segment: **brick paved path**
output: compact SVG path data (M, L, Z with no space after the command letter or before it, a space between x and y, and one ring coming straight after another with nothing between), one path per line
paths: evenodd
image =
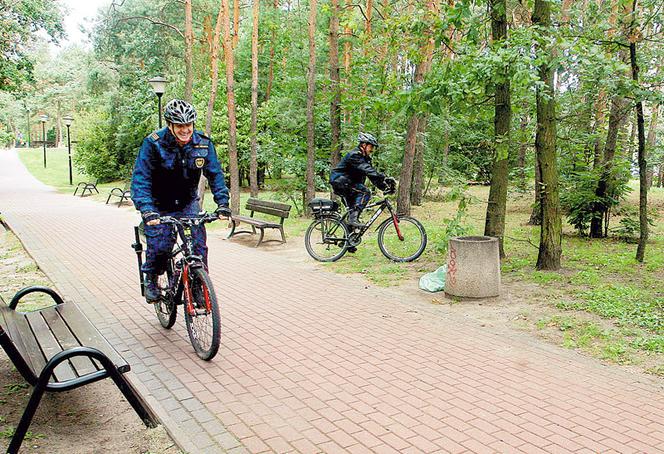
M223 336L219 355L210 363L201 362L193 353L181 320L171 331L160 329L151 308L141 301L137 285L135 254L130 248L135 212L52 191L36 182L21 166L14 152L0 151L0 212L65 298L76 302L132 365L131 381L147 399L174 438L187 452L326 452L376 453L475 452L664 452L664 391L661 380L601 365L580 355L537 342L523 334L502 335L420 302L404 301L391 290L371 288L352 278L330 274L309 263L298 264L271 253L224 241L219 234L210 236L211 273L222 302Z

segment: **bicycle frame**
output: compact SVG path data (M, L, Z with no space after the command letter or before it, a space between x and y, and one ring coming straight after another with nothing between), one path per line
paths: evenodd
M389 200L386 197L378 201L368 204L364 210L375 207L379 207L374 213L369 220L359 231L356 235L362 236L369 230L376 220L380 217L383 212L387 209L391 217L400 240L403 240L403 236L399 228L399 219ZM347 208L341 218L341 220L345 223L350 211Z
M185 297L184 300L185 309L191 316L195 315L196 310L193 304L194 300L190 283L190 269L204 267L203 258L192 253L193 249L193 240L191 231L191 227L195 225L201 225L205 222L205 218L182 218L162 217L162 222L166 224L171 224L176 232L178 241L170 257L174 262L174 268L173 272L174 282L170 283L176 302L181 301L183 292ZM206 287L204 296L206 303L206 312L211 310L208 291Z
M173 271L172 282L169 282L169 290L172 294L177 304L184 304L189 315L196 315L196 309L193 304L193 296L190 281L190 269L204 267L203 257L193 254L193 241L191 227L201 225L216 219L211 217L191 218L177 218L165 216L160 219L163 224L171 224L176 234L176 244L168 260L173 260ZM139 267L139 275L142 295L145 296L145 281L144 274L141 270L142 264L142 254L143 248L140 238L139 227L135 226L135 233L136 241L132 246L136 253ZM206 306L207 311L211 311L208 288L204 287ZM184 293L185 299L181 299Z

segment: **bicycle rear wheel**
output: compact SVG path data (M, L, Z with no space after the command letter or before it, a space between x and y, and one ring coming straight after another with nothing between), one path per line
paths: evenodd
M184 313L188 334L193 347L199 357L204 360L209 361L216 355L220 345L220 313L215 292L208 274L203 268L190 268L188 277L190 291L185 293L186 300ZM193 311L188 310L193 306Z
M172 288L173 278L173 261L169 259L166 272L159 276L158 281L158 285L162 293L162 297L158 302L154 303L154 306L157 317L162 327L169 329L174 325L177 317L176 304L174 292Z
M314 221L307 230L305 236L305 246L307 251L311 257L318 261L325 262L333 262L339 259L346 253L348 246L348 231L345 225L341 220L331 217L324 217Z
M378 244L381 251L388 259L397 262L409 262L415 260L422 254L426 247L427 243L427 237L425 229L419 221L411 217L406 216L398 217L395 215L382 222L378 229Z

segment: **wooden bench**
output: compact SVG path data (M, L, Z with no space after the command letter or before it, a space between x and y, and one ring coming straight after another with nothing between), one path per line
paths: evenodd
M131 194L130 187L130 182L126 182L123 188L117 187L111 189L106 202L107 205L112 197L119 197L118 207L120 207L125 201L129 202Z
M232 215L231 219L232 225L231 231L228 236L228 239L238 234L243 233L256 234L256 229L260 230L260 235L257 243L255 247L258 247L263 241L265 229L278 229L281 234L281 240L275 239L265 241L276 241L282 243L286 243L283 227L284 220L288 218L291 206L287 204L253 198L249 198L245 208L250 212L250 216ZM279 223L258 219L254 217L254 213L261 213L271 215L279 218ZM241 223L245 223L251 225L253 231L243 230L236 231L236 227Z
M73 303L65 303L57 293L50 288L34 286L20 290L7 305L0 295L0 343L19 372L34 389L8 448L7 453L18 452L42 397L45 392L60 392L69 390L110 377L115 383L141 419L149 427L156 427L156 421L134 390L122 375L130 370L130 366ZM25 313L15 310L22 298L33 292L45 293L51 297L56 304L40 310Z
M82 197L84 196L86 191L88 191L91 195L93 190L97 192L99 194L97 187L99 180L98 180L93 183L91 182L80 182L75 189L75 190L73 194L75 196L80 188L81 190L82 188L80 195Z

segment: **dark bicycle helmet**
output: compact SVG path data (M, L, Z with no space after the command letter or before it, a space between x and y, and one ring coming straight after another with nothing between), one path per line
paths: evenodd
M168 122L175 124L186 124L195 122L197 118L197 114L193 106L184 100L174 99L166 104L164 111L164 119Z
M372 134L361 132L358 136L358 141L360 144L363 143L368 143L372 145L377 148L379 147L378 141L377 140Z

